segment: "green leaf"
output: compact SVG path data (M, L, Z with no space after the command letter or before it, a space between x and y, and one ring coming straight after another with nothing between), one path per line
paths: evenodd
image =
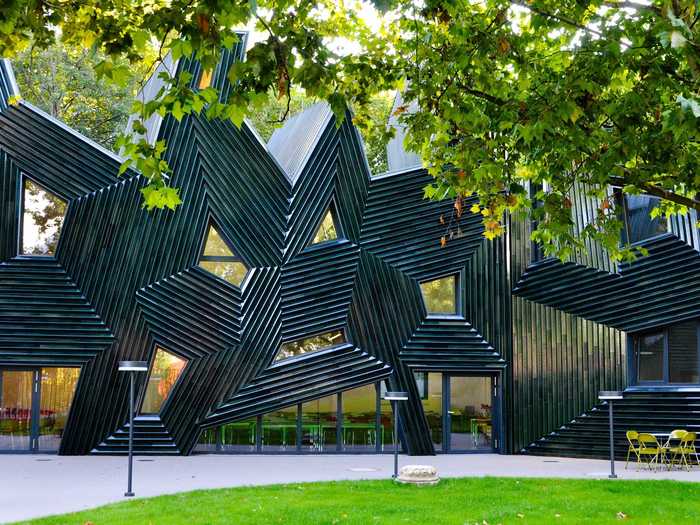
M173 116L177 121L181 121L184 115L184 112L181 104L180 101L176 101L173 105L172 110L171 108L171 113Z

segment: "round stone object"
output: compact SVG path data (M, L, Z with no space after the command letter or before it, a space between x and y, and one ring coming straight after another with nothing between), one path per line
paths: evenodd
M401 483L421 485L436 485L439 481L437 470L434 466L422 465L407 465L402 467L401 467L396 481Z

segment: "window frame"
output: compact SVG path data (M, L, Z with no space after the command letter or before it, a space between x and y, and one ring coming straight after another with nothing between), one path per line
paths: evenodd
M670 382L670 356L669 345L671 328L675 325L669 325L659 329L646 330L644 331L628 335L628 344L632 349L628 362L630 370L630 385L645 388L643 387L680 388L691 386L699 386L700 382L695 383L681 382ZM663 334L664 338L663 351L663 379L652 381L640 381L639 376L639 346L642 338L655 334ZM696 328L695 332L696 336L696 354L698 362L698 366L700 366L700 320L695 320Z
M348 331L345 327L341 327L314 332L313 334L306 335L302 337L286 341L281 341L274 356L270 367L273 367L299 360L312 355L318 355L324 352L336 349L342 346L353 345L350 341ZM315 337L334 332L340 332L343 337L343 342L320 348L316 350L278 359L277 358L281 351L283 345L314 338Z
M620 237L620 245L623 246L629 244L638 244L662 235L670 233L670 225L665 218L665 231L646 237L636 240L633 242L630 241L632 232L630 224L629 198L635 196L624 192L618 186L614 192L616 204L619 208L618 218L622 220L623 225ZM644 193L639 195L651 198L658 198L654 196ZM649 216L647 220L652 220Z
M465 270L463 269L456 272L449 272L425 279L419 280L419 289L423 305L428 319L465 319L465 314L464 310L465 306L465 291L464 284L466 280ZM427 283L447 278L450 277L455 277L455 313L446 313L430 312L421 285Z
M315 249L338 243L346 239L342 226L337 213L337 207L333 196L326 207L325 207L320 219L316 224L310 238L306 249ZM325 218L328 213L330 213L336 233L336 238L315 243L314 239L320 228Z
M169 347L157 341L152 345L150 360L149 361L148 370L140 398L137 404L138 410L135 415L154 416L160 416L168 407L172 398L172 393L181 381L191 362L190 359L173 350ZM158 349L160 349L172 355L185 361L183 368L177 379L173 384L170 391L167 396L163 401L159 411L157 412L143 412L142 408L145 401L148 387L153 370Z
M212 217L210 217L204 230L197 258L196 266L209 274L222 281L242 289L246 283L250 274L251 267L238 253L233 247L233 244L230 239L223 231L218 222ZM243 264L246 268L246 273L242 281L237 285L220 277L201 266L200 262L214 262L233 263L237 262ZM204 254L211 229L215 229L220 237L232 254L229 256L213 256Z
M68 212L69 200L63 196L49 189L43 184L39 183L35 178L25 172L21 171L18 178L17 187L18 201L17 220L16 258L32 258L55 259L58 252L62 236L60 232L59 234L54 254L29 254L23 253L24 247L24 241L23 237L24 231L25 189L25 180L29 180L44 191L52 194L61 200L65 203L65 212L63 216L64 222ZM61 224L61 232L63 227L63 221Z

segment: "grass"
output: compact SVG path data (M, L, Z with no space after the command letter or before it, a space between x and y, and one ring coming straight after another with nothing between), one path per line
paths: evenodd
M461 524L577 524L581 523L678 524L696 523L700 514L700 484L663 481L584 480L490 478L445 479L436 487L420 487L397 485L388 480L299 484L198 491L113 504L82 512L46 518L30 522L34 524L117 525L136 524L199 525L230 524L263 525L286 524L337 524L341 525L406 524L416 525Z

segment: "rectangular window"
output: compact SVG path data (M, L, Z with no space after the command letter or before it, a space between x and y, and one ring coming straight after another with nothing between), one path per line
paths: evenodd
M642 384L647 383L676 384L695 384L700 383L700 352L698 338L698 322L694 320L689 322L681 323L669 327L662 332L639 335L635 339L635 354L637 370L637 381Z
M666 232L667 230L667 222L665 217L660 217L652 218L650 215L652 210L659 205L660 198L647 195L625 195L624 204L624 209L625 221L622 241L626 243L633 243L641 241Z
M22 226L19 252L23 255L33 255L54 256L56 250L67 207L66 201L37 184L27 177L23 177L22 200Z
M421 282L420 286L426 309L429 315L460 315L459 284L459 280L457 275L450 275L442 278Z
M295 452L297 447L297 424L298 406L297 404L266 414L262 418L262 451L267 452L273 451L286 452Z
M346 343L346 339L343 331L338 330L320 334L307 338L289 342L282 344L278 353L275 358L276 362L284 359L318 351L327 348Z
M700 382L698 355L698 329L696 321L693 321L672 326L669 330L668 352L669 380L670 383L696 383Z
M643 336L638 339L637 344L637 355L638 377L639 382L658 382L664 380L664 365L665 333L657 333Z

